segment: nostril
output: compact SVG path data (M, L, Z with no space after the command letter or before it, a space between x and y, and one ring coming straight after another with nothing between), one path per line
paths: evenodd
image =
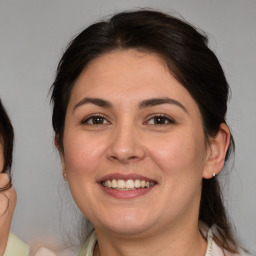
M138 160L141 159L137 156L128 156L124 154L122 155L111 155L110 158L112 161L117 161L125 163L133 162Z
M117 160L118 158L115 156L111 156L109 157L113 160Z
M130 160L135 160L139 158L135 156L134 156L129 157Z

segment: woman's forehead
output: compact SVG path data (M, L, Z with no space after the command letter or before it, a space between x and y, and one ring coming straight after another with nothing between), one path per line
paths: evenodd
M80 97L89 96L93 97L97 95L107 96L111 94L114 95L136 98L140 92L146 98L152 98L152 95L158 95L158 97L166 97L168 93L172 96L184 98L180 95L185 93L189 94L185 88L179 83L169 71L161 58L157 55L153 53L147 53L135 50L123 50L121 51L114 51L105 54L97 58L89 64L79 77L76 82L72 91L72 98L76 98L77 101Z

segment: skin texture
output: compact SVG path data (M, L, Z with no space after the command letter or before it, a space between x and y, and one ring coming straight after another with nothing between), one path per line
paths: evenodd
M77 205L81 210L94 224L98 239L98 244L95 250L95 255L205 255L206 243L198 231L198 215L201 192L201 184L202 178L211 178L213 171L217 174L221 171L229 141L229 129L222 123L219 133L213 138L206 139L203 131L201 114L196 103L184 87L172 76L158 56L154 54L144 53L134 50L120 50L104 54L93 61L86 67L73 88L67 109L63 141L64 149L61 153L63 171L67 176L71 192ZM132 196L128 193L120 198L105 192L99 182L107 175L114 176L118 174L122 177L140 175L154 181L155 185L145 193ZM107 101L111 106L94 101L85 103L85 98L95 98ZM156 99L172 99L167 103L149 104L149 100ZM100 124L94 124L97 119Z
M0 255L3 255L5 250L8 239L10 228L12 218L16 203L16 194L15 189L12 187L6 191L0 192ZM3 188L7 186L9 182L9 178L7 174L3 173L0 173L0 188ZM2 170L4 162L3 155L3 149L1 143L0 146L0 170Z

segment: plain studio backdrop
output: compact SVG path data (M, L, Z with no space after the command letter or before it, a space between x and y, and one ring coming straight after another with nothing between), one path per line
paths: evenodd
M18 195L18 201L11 230L29 244L38 241L55 244L62 239L60 233L64 232L59 226L65 227L70 225L61 217L60 208L66 212L69 206L63 206L66 196L67 185L63 185L59 156L53 145L53 133L51 125L51 112L50 99L48 93L53 80L57 64L67 44L72 37L88 25L102 18L119 11L147 7L171 13L176 12L197 27L207 32L210 40L210 46L220 60L232 90L232 97L229 104L228 122L231 127L236 143L236 152L233 170L223 181L225 189L224 199L241 240L247 248L256 252L256 137L255 133L256 119L256 0L115 0L0 0L0 96L9 113L14 126L16 134L13 171L14 175L14 182Z

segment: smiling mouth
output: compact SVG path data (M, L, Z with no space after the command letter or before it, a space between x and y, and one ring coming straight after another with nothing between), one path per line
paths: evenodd
M149 188L155 185L157 183L155 182L151 182L143 180L135 179L136 180L130 179L126 180L118 179L111 179L113 180L108 180L101 182L102 186L106 187L107 188L123 191L134 190L138 189Z

